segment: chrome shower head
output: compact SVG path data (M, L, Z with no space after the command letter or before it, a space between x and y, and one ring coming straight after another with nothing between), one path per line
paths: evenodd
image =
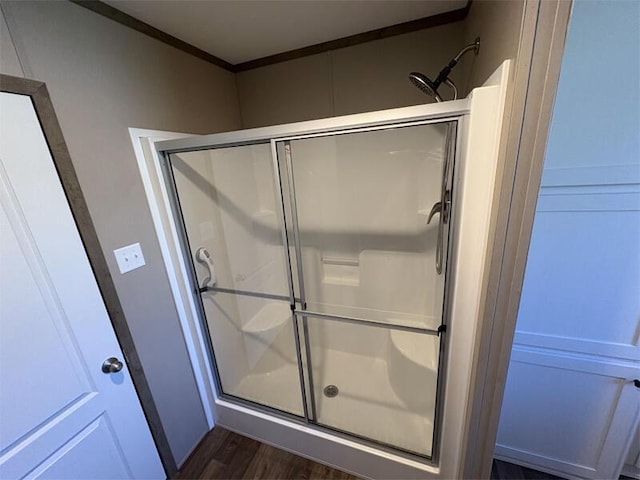
M410 81L418 88L426 94L434 97L439 103L443 100L438 93L438 89L443 82L448 85L454 91L454 99L457 99L457 89L455 85L448 77L452 70L464 54L472 50L477 56L480 48L480 39L478 36L473 43L466 46L440 71L437 78L433 81L424 75L418 72L412 72L409 76Z
M409 79L413 84L415 86L423 92L428 95L434 97L437 102L441 102L443 100L437 92L437 88L431 80L427 77L421 73L417 72L410 72Z

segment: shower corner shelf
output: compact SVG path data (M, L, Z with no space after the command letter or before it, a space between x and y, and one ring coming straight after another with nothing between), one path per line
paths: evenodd
M398 356L402 357L406 361L426 369L435 370L437 367L437 347L430 350L419 348L419 344L415 343L415 334L408 332L394 330L389 332L392 347ZM438 340L438 336L430 336L425 338L431 339L435 344Z
M282 302L273 301L266 304L247 322L242 327L242 332L253 334L265 334L269 332L276 331L280 329L282 325L291 319L291 312L289 304Z

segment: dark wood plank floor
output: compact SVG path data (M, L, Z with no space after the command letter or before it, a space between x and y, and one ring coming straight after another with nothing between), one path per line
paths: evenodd
M216 426L203 440L173 479L223 479L227 480L236 479L292 480L301 479L358 480L357 477L270 446L229 431Z
M173 479L222 480L240 479L267 480L359 480L357 477L284 451L221 428L217 426L206 436ZM491 480L555 480L557 477L526 468L495 460L492 469Z
M492 465L491 480L562 480L561 478L556 476L513 464L497 460L494 460Z

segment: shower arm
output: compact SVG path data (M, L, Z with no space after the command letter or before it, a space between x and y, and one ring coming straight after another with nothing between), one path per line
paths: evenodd
M445 79L443 83L444 83L453 90L453 99L451 100L457 100L458 98L458 90L455 84L448 78L446 79Z
M479 38L475 38L477 39L473 43L466 46L454 57L453 61L458 62L463 55L472 50L474 50L476 54L476 56L479 50Z
M434 82L436 88L443 83L447 83L448 77L453 69L457 64L460 59L467 53L473 50L477 56L480 46L480 39L478 36L473 43L466 46L450 61L448 65L443 68L438 75Z

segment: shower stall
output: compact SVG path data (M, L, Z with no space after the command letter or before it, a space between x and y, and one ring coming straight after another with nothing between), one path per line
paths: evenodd
M219 403L247 417L230 427L243 432L245 422L269 421L298 428L299 432L345 441L347 445L420 464L437 466L442 453L444 422L447 393L449 362L456 350L468 346L450 338L458 282L460 249L483 248L481 239L461 239L461 221L474 215L464 203L474 202L473 194L465 199L465 183L474 170L466 157L474 141L473 98L457 101L271 127L160 142L156 144L176 237L187 271L187 281L194 300ZM505 85L497 85L475 94L495 111ZM458 362L470 354L460 352Z

